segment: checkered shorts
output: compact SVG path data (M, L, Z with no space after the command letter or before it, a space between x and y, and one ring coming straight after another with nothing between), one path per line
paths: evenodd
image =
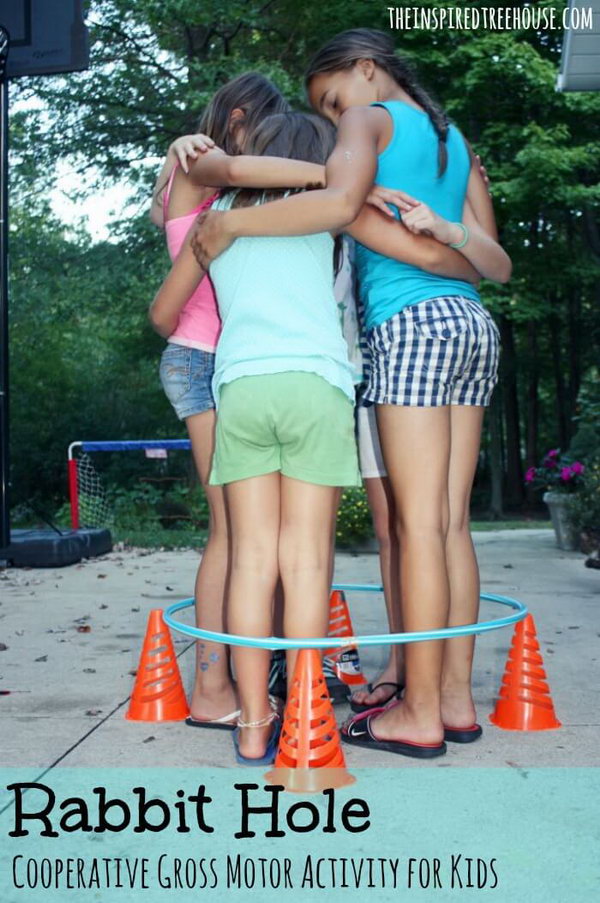
M367 340L371 362L369 380L362 402L408 406L488 405L497 380L500 343L499 331L486 309L475 301L458 296L436 298L406 307L367 333Z

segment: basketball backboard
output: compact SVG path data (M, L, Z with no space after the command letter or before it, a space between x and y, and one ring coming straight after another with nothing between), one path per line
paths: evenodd
M10 41L7 71L8 78L30 75L42 75L87 69L89 54L87 29L83 19L82 0L0 0L0 23L9 31Z

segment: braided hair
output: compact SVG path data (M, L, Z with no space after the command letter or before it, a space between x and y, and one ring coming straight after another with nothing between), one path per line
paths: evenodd
M444 175L447 165L447 139L449 127L449 121L445 112L421 86L411 66L407 61L396 55L394 45L390 36L378 30L363 28L358 28L345 31L337 35L316 53L309 65L305 79L307 88L315 76L322 73L351 69L359 59L371 59L375 64L388 73L427 114L438 137L438 176Z

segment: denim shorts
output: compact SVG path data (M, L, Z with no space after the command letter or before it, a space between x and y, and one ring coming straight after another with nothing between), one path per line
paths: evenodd
M434 298L405 308L367 333L371 368L368 385L363 397L367 404L418 406L472 405L488 406L497 381L500 344L499 332L490 314L479 302L459 296Z
M211 385L214 372L215 353L171 343L168 343L161 356L160 369L160 379L166 395L180 420L215 408Z

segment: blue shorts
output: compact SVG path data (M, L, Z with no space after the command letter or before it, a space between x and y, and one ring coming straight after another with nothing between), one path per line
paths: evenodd
M161 356L160 369L160 377L163 388L179 419L184 420L189 417L215 408L212 390L212 380L214 372L215 353L171 343L168 343Z

